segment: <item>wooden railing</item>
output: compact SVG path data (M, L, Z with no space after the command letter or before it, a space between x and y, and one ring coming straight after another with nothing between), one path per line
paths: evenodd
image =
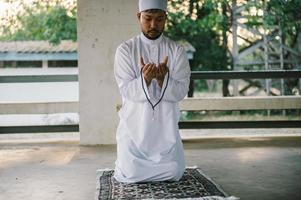
M227 111L244 110L270 110L301 109L301 96L267 96L263 97L231 97L209 98L188 98L181 102L181 110L192 111L204 111L217 110L222 111L229 110ZM217 128L301 128L301 120L278 120L272 121L268 120L244 121L238 120L240 121L183 121L179 122L179 127L182 129ZM274 78L272 79L287 78L301 78L301 70L262 70L260 71L218 71L214 72L210 71L204 72L192 72L191 79L224 79L228 80L233 79L267 79Z
M190 98L184 99L180 104L181 111L199 111L203 110L207 111L212 110L255 110L264 109L268 110L279 109L301 109L301 96L270 96L266 97L231 97L209 98ZM296 128L301 128L301 120L278 120L276 121L183 121L179 122L179 128L184 129L213 128ZM78 102L49 102L27 103L8 103L2 102L0 105L0 114L39 114L62 113L78 113ZM192 72L191 79L254 79L277 78L301 78L301 71L297 70L290 71L280 70L276 70L272 71L222 71L214 72L210 71L202 72ZM79 124L70 124L68 125L56 125L34 126L0 126L0 133L20 133L53 132L79 132ZM41 75L9 76L0 76L0 83L35 82L63 82L78 81L78 75Z

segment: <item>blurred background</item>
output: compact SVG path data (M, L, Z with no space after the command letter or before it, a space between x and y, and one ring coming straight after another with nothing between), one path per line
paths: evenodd
M183 45L186 50L190 60L191 69L195 74L191 81L188 98L211 100L227 97L265 98L264 103L268 105L270 100L264 97L299 97L301 87L300 76L301 60L301 0L253 0L249 1L237 0L228 1L222 0L168 0L169 13L165 34ZM79 98L77 42L77 0L51 0L47 1L29 0L0 0L0 127L2 133L9 132L62 132L67 131L78 133L79 118L77 105ZM256 105L240 109L234 106L235 102L228 106L222 103L217 109L189 108L182 110L181 121L246 121L283 120L287 121L300 120L300 99L295 99L286 103L280 102L275 105L264 106ZM270 72L269 76L249 74L240 72ZM294 72L277 74L277 70ZM26 130L26 126L33 126Z
M0 74L2 77L0 84L0 101L2 104L15 103L24 103L20 106L36 103L66 102L78 102L78 82L77 77L78 73L77 50L77 26L76 22L77 8L77 3L75 0L53 1L33 1L29 0L11 1L0 0ZM4 111L0 114L0 126L16 126L41 125L78 124L79 120L77 109L74 113L55 112L50 110L50 114L44 113L38 114L39 106L34 106L26 115L19 109L20 115L17 108L14 114L13 112L6 115ZM74 78L68 81L68 76L72 76ZM62 73L66 77L59 78ZM12 79L4 81L4 77ZM31 110L36 110L36 114Z

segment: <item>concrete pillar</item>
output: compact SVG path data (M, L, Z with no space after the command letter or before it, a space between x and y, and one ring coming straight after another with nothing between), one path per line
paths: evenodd
M78 53L79 75L79 106L80 128L80 144L84 145L107 144L116 143L115 138L115 134L119 119L116 109L117 104L121 104L121 100L115 80L113 72L113 66L116 47L122 42L138 34L139 32L139 27L137 23L136 15L138 0L78 0Z

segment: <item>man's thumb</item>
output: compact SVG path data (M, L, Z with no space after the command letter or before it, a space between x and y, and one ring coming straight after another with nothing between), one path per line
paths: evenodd
M143 58L141 57L140 59L141 67L144 67L145 65Z
M166 67L168 61L168 57L167 55L164 59L163 64L165 64Z

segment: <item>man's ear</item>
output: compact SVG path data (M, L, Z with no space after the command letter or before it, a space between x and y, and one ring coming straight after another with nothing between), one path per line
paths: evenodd
M165 14L165 19L166 23L168 21L168 17L166 12Z
M137 17L138 21L140 21L141 13L137 12Z

